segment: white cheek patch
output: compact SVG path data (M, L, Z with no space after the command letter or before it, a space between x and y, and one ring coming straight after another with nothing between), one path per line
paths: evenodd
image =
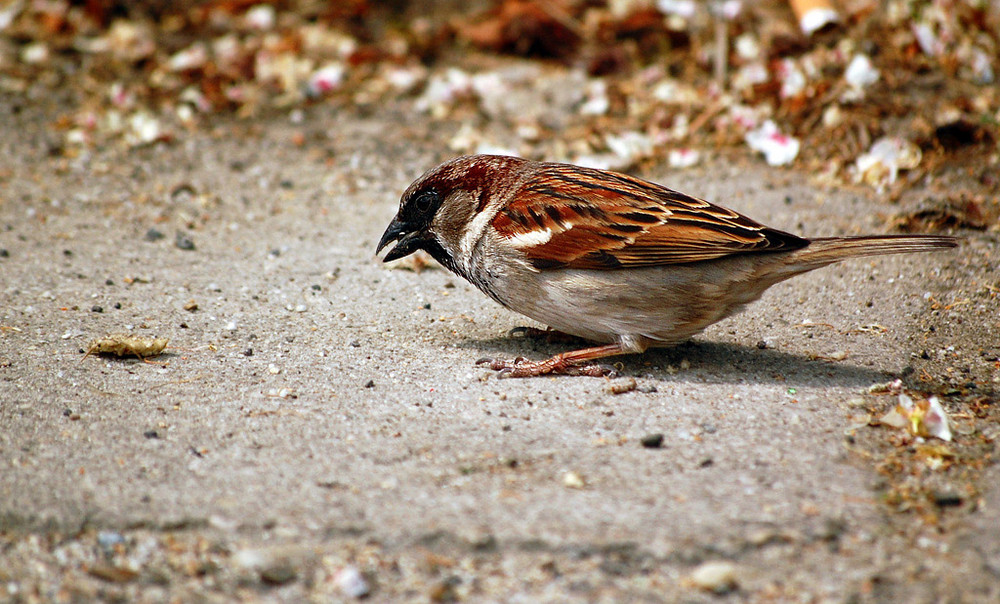
M524 233L519 233L509 238L508 241L511 245L517 248L526 248L541 245L547 243L551 238L554 232L550 229L546 228Z
M482 236L484 230L494 216L496 212L483 211L476 215L470 223L459 243L464 258L471 258L475 246Z

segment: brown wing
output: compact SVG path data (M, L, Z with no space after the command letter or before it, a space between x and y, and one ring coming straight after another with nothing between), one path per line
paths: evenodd
M516 193L512 202L495 216L492 223L497 232L523 251L537 269L566 267L594 269L628 267L644 267L703 261L741 253L791 250L807 246L808 240L760 224L736 212L658 185L622 174L546 162Z

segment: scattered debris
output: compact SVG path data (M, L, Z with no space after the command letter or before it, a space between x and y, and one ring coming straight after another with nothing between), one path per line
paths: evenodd
M793 137L781 133L773 121L767 120L759 128L747 132L745 136L746 142L751 149L763 153L768 164L774 166L780 166L789 164L794 161L800 150L800 141Z
M840 22L840 15L830 0L791 0L790 4L799 21L799 25L803 33L810 35L829 28Z
M586 483L582 475L574 471L570 471L565 473L562 480L564 486L569 488L578 489L582 489L586 487Z
M419 251L399 260L390 263L390 268L397 269L407 270L419 273L425 270L437 269L441 266L423 251Z
M456 31L460 37L481 48L515 55L565 58L574 54L581 40L579 30L571 14L567 13L563 3L551 2L536 2L528 0L502 0L492 9L470 22L460 23Z
M83 358L85 359L92 354L105 355L114 355L120 357L133 356L143 359L161 354L168 344L169 339L138 336L129 334L112 334L92 341L89 346Z
M898 404L878 420L880 424L899 429L904 429L914 436L925 438L931 437L946 441L952 441L952 433L947 414L943 408L938 397L934 396L915 402L907 393L899 393L898 398Z
M640 440L641 446L645 448L657 449L662 447L665 437L663 433L653 433L643 436Z
M910 170L919 166L922 156L921 149L911 142L899 137L883 137L873 143L869 151L858 157L855 163L856 176L854 181L864 183L881 190L895 183L901 170Z
M293 581L297 578L298 574L294 566L289 561L281 560L273 564L269 564L260 570L260 575L262 582L271 585L284 585Z
M353 598L362 598L366 596L370 593L371 589L363 574L355 566L345 566L338 571L334 577L334 580L342 593L347 596Z
M892 227L903 232L930 233L950 229L959 229L964 228L982 230L994 226L1000 226L1000 203L995 202L988 206L984 199L960 196L950 196L946 199L927 199L929 206L904 214L898 215L891 220Z
M634 378L625 378L625 379L613 381L607 388L607 390L610 394L617 395L624 394L636 390L638 385Z
M132 569L122 566L108 564L99 562L94 564L86 569L88 574L108 582L115 583L127 583L137 578L139 573Z
M867 388L866 392L870 394L898 394L902 393L903 385L901 379L896 379L890 382L874 384Z
M863 54L856 54L847 67L844 74L844 79L851 88L852 92L851 96L844 100L860 100L863 96L864 90L879 80L880 76L879 71L874 67L870 58Z
M677 148L669 150L668 159L668 164L673 168L689 168L699 163L701 159L701 155L699 151L688 148Z
M812 353L808 353L808 359L813 360L837 362L847 359L849 355L848 351L839 350L827 355Z
M837 7L829 0L794 0L793 15L765 3L727 2L701 3L684 0L585 2L498 0L482 12L439 19L388 19L367 0L357 0L316 12L297 3L205 2L197 11L164 5L155 14L124 6L112 16L101 2L82 8L55 2L18 2L0 13L0 89L35 97L55 86L75 86L83 99L53 127L65 137L57 152L73 158L86 148L121 140L126 151L175 141L213 123L212 114L227 111L243 117L320 102L369 105L406 96L433 120L448 120L471 127L452 146L461 153L495 150L626 170L649 158L667 158L673 167L690 167L700 160L693 148L721 148L746 143L773 165L823 166L824 182L834 185L853 178L881 189L896 183L899 171L928 167L928 148L950 151L973 144L984 159L1000 137L1000 97L993 86L1000 63L996 40L997 16L963 3L951 14L932 7L874 9L866 2ZM483 68L441 60L455 46L486 52L557 59ZM477 113L507 127L515 140L496 140L471 116ZM837 28L837 38L813 34ZM889 93L871 95L875 86Z
M690 584L700 589L718 594L728 593L736 589L738 585L736 574L736 567L733 563L726 561L707 561L698 566L689 577Z
M195 250L195 245L193 239L188 235L181 231L177 231L175 238L175 246L182 250L188 251Z

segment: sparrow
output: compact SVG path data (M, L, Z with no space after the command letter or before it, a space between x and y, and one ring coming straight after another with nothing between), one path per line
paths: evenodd
M623 173L498 155L475 155L456 158L427 171L403 192L398 211L379 241L376 254L395 241L383 260L388 262L422 250L505 307L558 330L598 345L562 353L545 360L483 359L479 362L501 372L501 377L525 377L556 373L607 375L610 369L594 360L678 344L756 300L772 285L797 275L849 258L954 248L958 240L949 236L906 235L806 238L766 226L732 210Z

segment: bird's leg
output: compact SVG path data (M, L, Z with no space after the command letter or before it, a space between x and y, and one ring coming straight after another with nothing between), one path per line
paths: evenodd
M480 359L476 365L487 365L492 369L500 372L499 377L531 377L549 374L584 375L596 377L614 377L617 373L614 369L605 365L588 364L589 361L607 357L635 352L634 347L617 343L562 353L542 361L531 361L521 358L512 360L500 359Z

